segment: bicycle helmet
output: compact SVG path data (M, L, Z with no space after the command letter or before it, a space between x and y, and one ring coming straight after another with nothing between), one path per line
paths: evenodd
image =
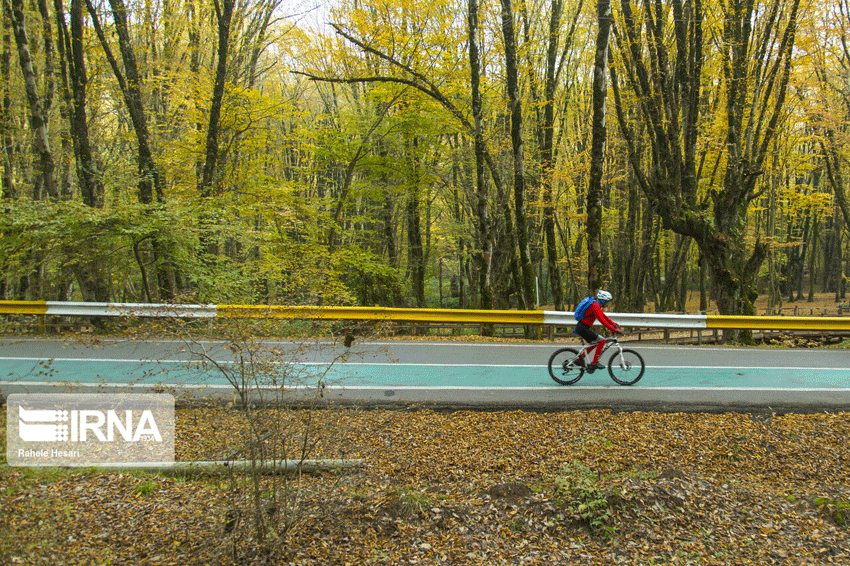
M596 298L600 304L604 304L612 300L612 295L610 292L603 290L599 290L596 295Z

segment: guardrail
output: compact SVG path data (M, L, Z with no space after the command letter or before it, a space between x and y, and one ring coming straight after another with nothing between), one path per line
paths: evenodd
M411 308L253 305L211 305L74 302L48 301L0 301L0 314L38 315L49 316L192 318L271 318L329 320L389 321L435 323L574 326L576 322L571 311L528 310L416 309ZM637 313L609 313L610 317L622 327L672 329L716 329L791 330L820 331L850 331L850 316L831 317L688 315Z

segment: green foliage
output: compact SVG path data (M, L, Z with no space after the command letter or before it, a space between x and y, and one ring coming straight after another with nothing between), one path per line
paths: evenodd
M340 274L340 280L356 299L358 304L364 306L401 306L403 287L397 271L388 266L372 252L351 246L337 251L334 258L335 271Z
M74 271L97 264L109 275L114 294L119 294L129 286L138 289L138 266L134 254L134 247L144 256L152 238L156 238L173 250L174 261L183 263L195 244L191 227L181 209L150 207L136 203L117 203L115 207L99 209L88 207L74 201L49 202L20 199L5 203L6 214L0 216L0 257L5 258L5 274L10 282L38 271L43 288L30 290L32 299L54 298L62 294L61 286L70 284ZM144 299L139 296L118 295L118 298ZM79 300L86 298L75 293L70 298Z
M29 299L58 299L79 270L88 265L97 265L108 274L112 300L142 302L148 301L143 291L147 284L152 293L151 300L157 301L157 262L165 262L181 283L182 300L206 302L275 302L287 304L315 303L320 296L329 304L352 304L351 287L370 300L371 294L400 295L400 286L392 270L383 269L379 260L369 253L353 248L341 254L336 264L329 263L326 249L316 243L295 237L292 230L282 228L282 224L263 223L252 211L233 203L208 202L197 205L146 206L132 201L101 209L87 207L74 201L47 202L20 199L7 202L5 215L0 216L0 257L5 258L5 274L10 285L20 278L38 272L41 288L29 288ZM79 294L78 286L68 299L92 300ZM153 255L153 242L159 246L160 257ZM286 208L282 206L277 215L286 217Z
M596 474L588 467L578 461L573 461L572 464L563 467L559 476L555 478L556 488L556 494L565 512L568 519L585 524L594 533L600 535L610 535L615 528L610 525L611 509L607 493L603 490Z

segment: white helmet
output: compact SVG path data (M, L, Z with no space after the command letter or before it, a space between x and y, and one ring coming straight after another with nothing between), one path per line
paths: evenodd
M603 304L608 302L612 300L612 295L610 292L603 290L599 290L596 295L598 301Z

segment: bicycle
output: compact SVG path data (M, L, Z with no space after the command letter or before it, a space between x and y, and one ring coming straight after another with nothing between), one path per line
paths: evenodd
M569 347L556 350L550 357L548 365L549 373L553 380L562 385L572 385L579 381L585 373L593 373L595 369L586 369L585 364L587 357L597 345L592 344L579 349ZM638 382L644 374L645 366L644 361L640 354L632 349L621 347L617 337L610 337L605 340L605 345L599 358L613 345L616 345L618 351L613 353L607 365L609 375L615 382L621 385L632 385Z

